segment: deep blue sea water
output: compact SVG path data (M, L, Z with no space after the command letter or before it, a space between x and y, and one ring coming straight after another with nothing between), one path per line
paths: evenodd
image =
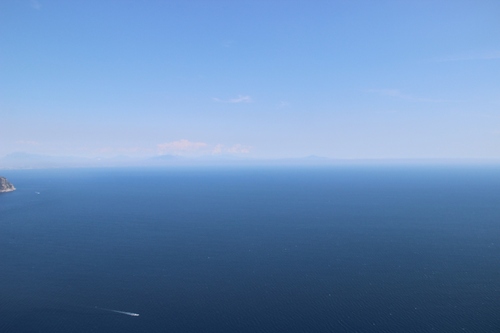
M11 170L2 172L18 189L14 192L0 195L0 332L121 332L500 332L500 168L489 167L379 167L204 169ZM138 318L104 309L140 313Z

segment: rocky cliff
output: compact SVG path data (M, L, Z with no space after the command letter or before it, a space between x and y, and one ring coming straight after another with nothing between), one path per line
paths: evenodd
M3 192L7 192L14 191L15 189L15 188L6 178L2 177L0 177L0 193Z

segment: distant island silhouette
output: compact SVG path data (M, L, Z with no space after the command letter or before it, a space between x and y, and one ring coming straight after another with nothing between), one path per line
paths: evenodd
M4 177L0 177L0 193L6 192L10 192L15 190L16 188Z

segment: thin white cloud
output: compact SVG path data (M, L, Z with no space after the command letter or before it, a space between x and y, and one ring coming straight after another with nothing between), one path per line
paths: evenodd
M228 153L235 154L242 154L250 153L251 148L250 146L246 146L239 144L235 144L227 149Z
M218 144L213 148L212 153L212 154L217 155L222 154L223 152L223 147L225 147L221 144Z
M157 145L157 149L160 154L172 153L176 153L191 152L196 151L207 146L207 144L203 142L192 142L185 139L176 141L163 143Z
M231 99L225 100L217 98L212 98L213 101L223 103L234 103L232 104L239 103L249 103L253 102L252 98L250 96L246 95L239 95L236 97Z

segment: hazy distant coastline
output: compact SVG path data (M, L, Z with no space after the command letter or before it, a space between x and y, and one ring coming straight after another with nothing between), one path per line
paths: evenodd
M268 166L272 167L283 166L297 167L365 165L489 165L500 165L500 160L496 159L435 159L431 158L425 159L354 159L330 158L312 155L304 157L267 159L233 156L203 156L193 157L174 155L163 155L144 157L119 156L111 157L97 157L93 158L74 156L56 156L33 154L21 152L17 152L0 157L0 170L17 169L47 169L56 168L135 167L235 167Z

